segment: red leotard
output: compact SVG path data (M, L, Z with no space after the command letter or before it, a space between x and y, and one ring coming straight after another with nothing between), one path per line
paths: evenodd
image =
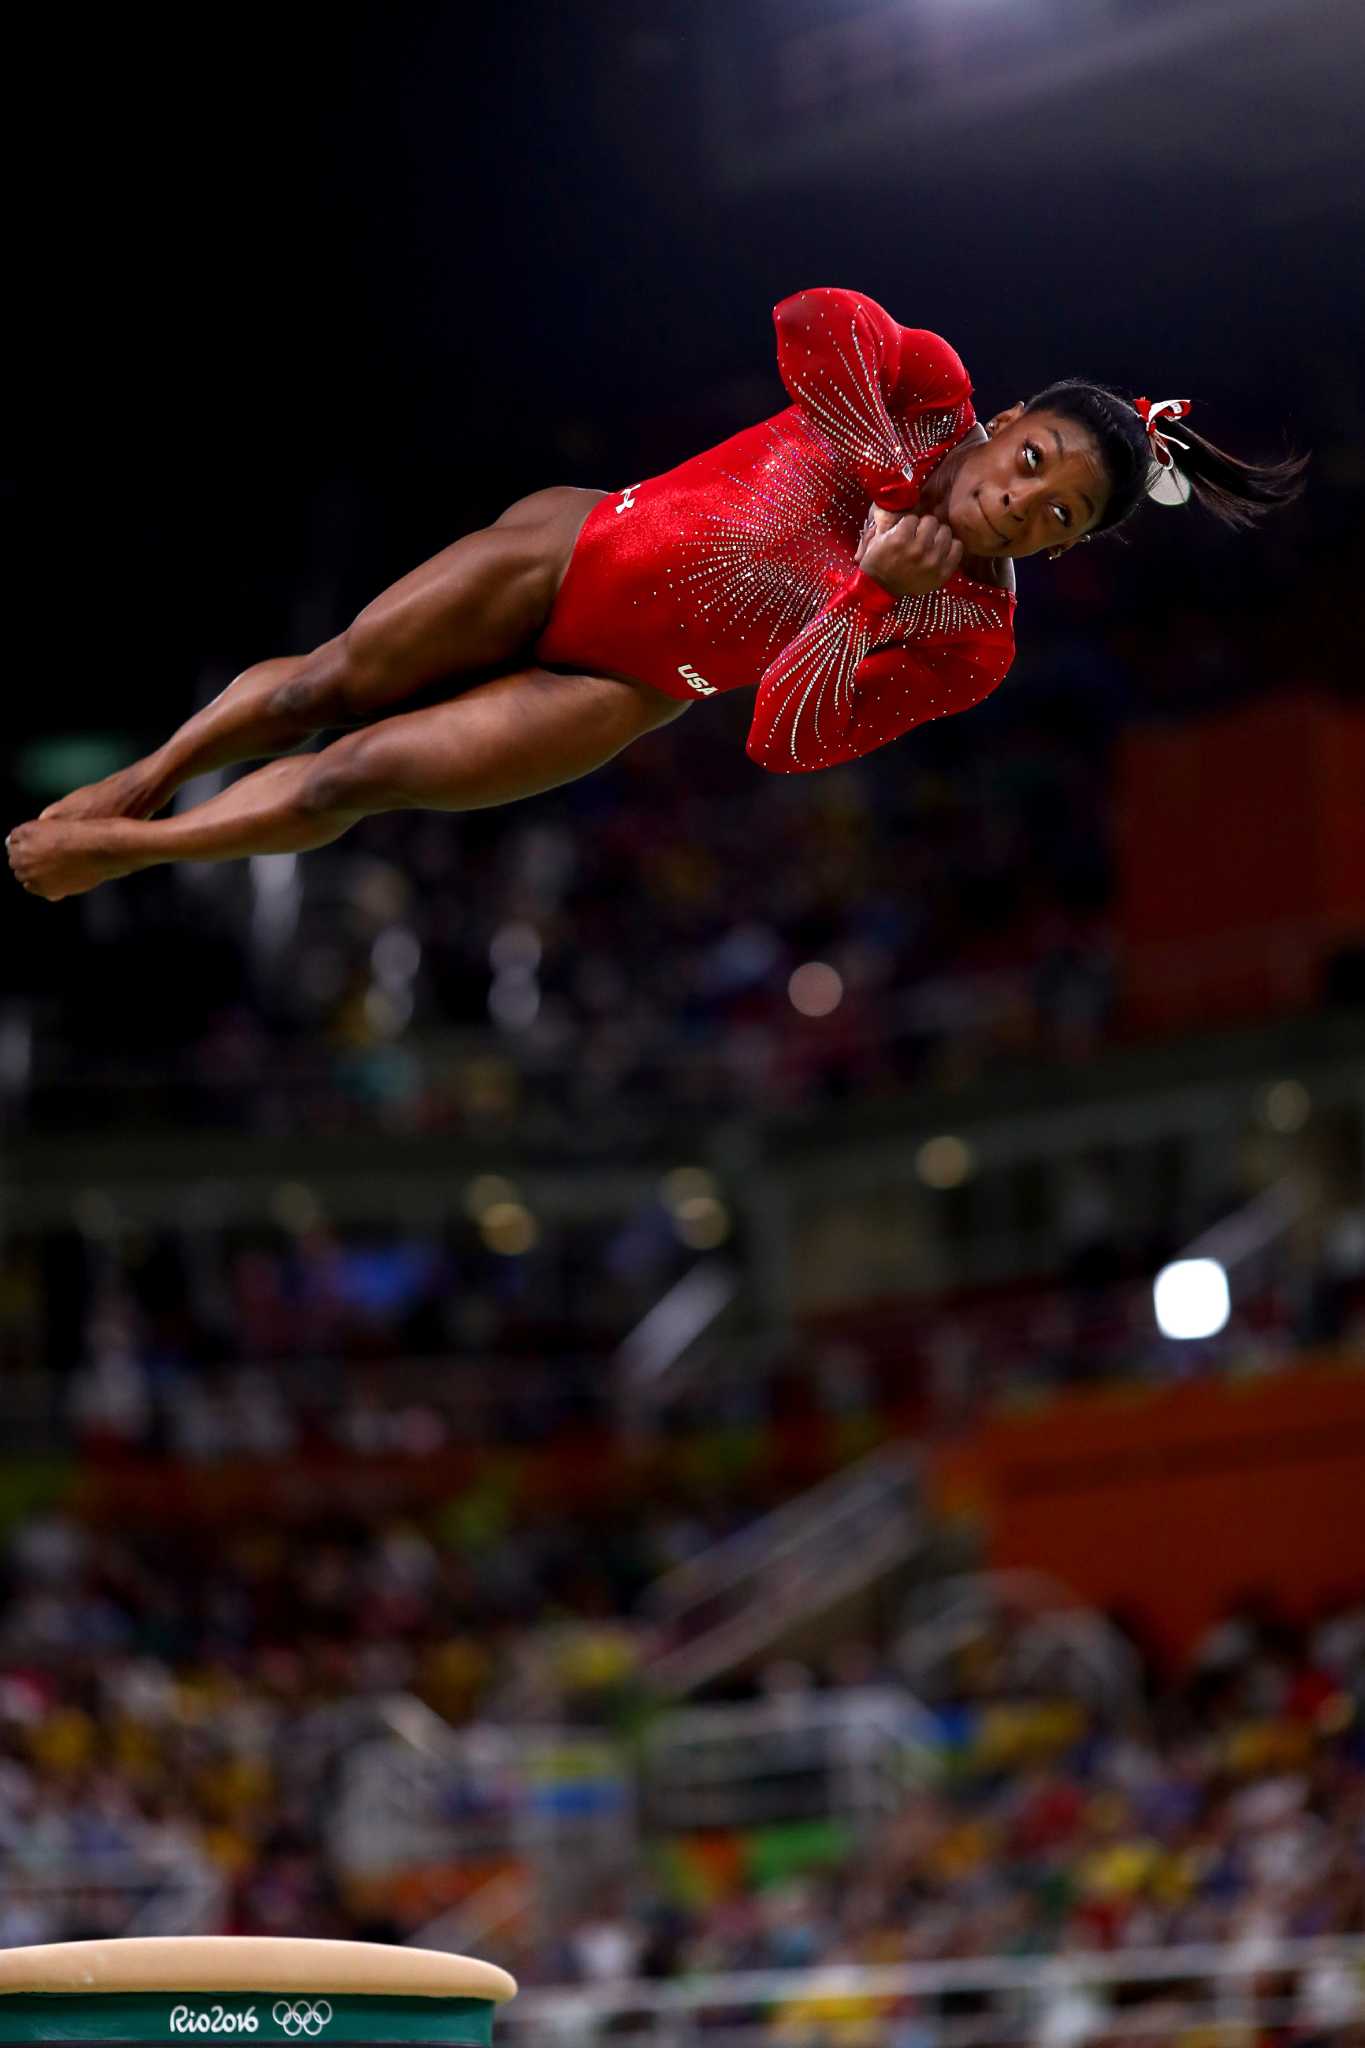
M898 598L856 566L855 554L871 501L894 510L913 508L926 477L974 424L970 380L953 347L930 331L900 328L874 301L848 290L819 289L795 294L775 307L779 368L793 405L662 475L601 500L585 521L535 655L550 665L620 674L683 700L758 684L747 754L776 773L811 770L860 757L923 722L972 706L998 686L1013 659L1013 594L957 574L925 596Z

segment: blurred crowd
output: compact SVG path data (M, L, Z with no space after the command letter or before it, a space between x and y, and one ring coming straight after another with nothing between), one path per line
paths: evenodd
M236 1929L309 1934L357 1932L344 1907L342 1874L327 1865L322 1811L340 1751L375 1701L410 1694L454 1726L546 1724L619 1725L637 1709L644 1626L631 1612L645 1584L730 1531L754 1506L746 1487L696 1486L635 1513L570 1514L557 1502L517 1510L497 1477L462 1492L424 1519L321 1515L300 1526L257 1521L232 1530L180 1528L172 1548L158 1531L117 1533L51 1510L22 1518L5 1543L0 1618L0 1944L122 1930L133 1899L171 1887Z
M1006 1623L974 1635L936 1706L938 1781L908 1794L868 1845L766 1892L728 1882L722 1858L710 1858L711 1902L696 1902L707 1881L693 1870L690 1911L662 1884L630 1905L636 1944L623 1975L777 1967L828 1960L886 1963L1365 1931L1365 1606L1356 1601L1302 1629L1289 1626L1267 1603L1252 1599L1211 1628L1175 1678L1148 1669L1142 1689L1120 1710L1053 1692L1008 1670ZM593 1945L571 1937L551 1962L555 1976L593 1977ZM862 1669L878 1666L861 1645Z
M604 1361L611 1342L648 1303L651 1273L632 1279L610 1255L620 1225L578 1234L549 1256L499 1257L458 1217L444 1230L397 1232L330 1229L129 1233L116 1246L83 1240L77 1231L11 1239L0 1256L0 1387L15 1412L28 1389L27 1424L34 1435L72 1439L93 1456L139 1451L196 1459L273 1456L327 1446L354 1454L428 1453L446 1442L536 1441L610 1406L613 1379ZM574 1254L582 1257L572 1312L554 1294L555 1269ZM673 1266L663 1243L663 1275Z
M86 1457L168 1456L194 1463L297 1456L420 1457L463 1446L546 1444L567 1429L613 1430L626 1388L614 1356L623 1337L697 1259L658 1194L630 1213L547 1226L528 1250L512 1257L492 1249L474 1220L456 1210L442 1226L364 1229L328 1223L313 1204L292 1226L11 1233L0 1246L0 1403L16 1443L77 1446ZM1357 1202L1327 1210L1311 1237L1288 1239L1240 1292L1228 1324L1212 1339L1163 1338L1153 1320L1151 1276L1167 1252L1126 1226L1099 1176L1088 1175L1062 1222L1058 1272L1046 1278L926 1300L907 1295L797 1326L780 1344L735 1333L706 1372L671 1387L651 1426L667 1430L875 1416L899 1428L954 1430L989 1408L1064 1386L1277 1371L1313 1347L1365 1345L1365 1212Z
M567 1722L625 1730L651 1712L640 1669L648 1638L638 1596L653 1573L704 1548L741 1509L719 1486L707 1497L604 1516L512 1515L492 1496L462 1498L431 1519L264 1529L166 1545L47 1512L20 1520L5 1547L0 1639L0 1943L118 1931L133 1900L169 1887L225 1929L279 1933L411 1935L421 1910L355 1887L328 1851L323 1805L337 1796L336 1760L376 1700L410 1693L458 1728ZM1231 1940L1248 1946L1279 1936L1365 1932L1365 1603L1345 1596L1305 1627L1253 1596L1209 1630L1179 1674L1162 1670L1127 1623L1132 1685L1106 1695L1060 1690L1054 1674L1019 1663L1006 1619L977 1628L942 1669L928 1699L935 1766L870 1833L833 1811L829 1829L685 1832L648 1845L648 1865L504 1936L505 1957L531 1982L591 1982L848 1960L877 1963ZM784 1698L898 1679L892 1642L834 1637L822 1658L765 1666L728 1693Z

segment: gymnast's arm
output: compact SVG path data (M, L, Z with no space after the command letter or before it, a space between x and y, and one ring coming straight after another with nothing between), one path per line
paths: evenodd
M775 663L760 681L746 751L750 758L770 772L786 774L810 772L860 758L927 722L971 708L997 688L1012 660L1012 645L973 639L875 648L851 663L845 673L820 673L816 663Z
M860 563L824 610L784 648L759 681L746 752L759 764L777 773L808 772L863 756L928 720L972 707L997 687L1013 660L1013 636L1008 611L955 593L936 595L960 564L962 549L944 523L928 517L886 520L860 550ZM893 620L892 614L905 598L917 601L919 614Z
M887 408L901 413L926 405L948 406L968 398L972 385L958 353L943 337L924 329L901 327L877 302L858 292L837 288L816 288L793 294L773 308L779 372L791 397L815 416L832 415L850 422L886 421Z

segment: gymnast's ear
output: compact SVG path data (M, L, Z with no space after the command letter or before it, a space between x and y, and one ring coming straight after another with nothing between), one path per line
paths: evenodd
M993 416L985 425L987 434L992 436L997 432L1012 425L1024 413L1026 401L1020 400L1007 409Z

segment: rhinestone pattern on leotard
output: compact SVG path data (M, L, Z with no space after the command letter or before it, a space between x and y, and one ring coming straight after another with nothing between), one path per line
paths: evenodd
M961 575L926 597L897 600L856 569L855 554L870 503L909 509L925 478L974 423L969 382L955 351L934 334L899 328L875 303L849 291L800 293L775 309L781 373L795 402L786 411L678 467L599 505L589 517L538 652L541 659L635 675L681 699L759 683L748 751L768 768L804 770L855 757L922 722L976 702L1000 681L1012 657L1011 598Z
M717 629L752 634L753 656L760 667L821 611L849 571L850 537L860 532L867 504L855 477L837 466L822 447L788 429L784 419L769 424L770 448L748 473L725 469L710 506L701 512L695 526L679 528L678 588Z
M918 695L916 724L965 706L944 701L937 692L936 659L928 644L958 641L973 632L989 635L999 630L1000 615L988 605L945 588L926 595L900 599L883 619L866 616L854 607L835 606L818 617L810 630L791 642L765 679L769 701L767 723L775 731L790 714L785 747L794 765L801 765L812 753L818 758L833 743L821 730L821 711L854 716L859 670L877 641L894 637L922 645L927 672L904 678L905 691ZM802 721L810 711L813 743L806 747Z

